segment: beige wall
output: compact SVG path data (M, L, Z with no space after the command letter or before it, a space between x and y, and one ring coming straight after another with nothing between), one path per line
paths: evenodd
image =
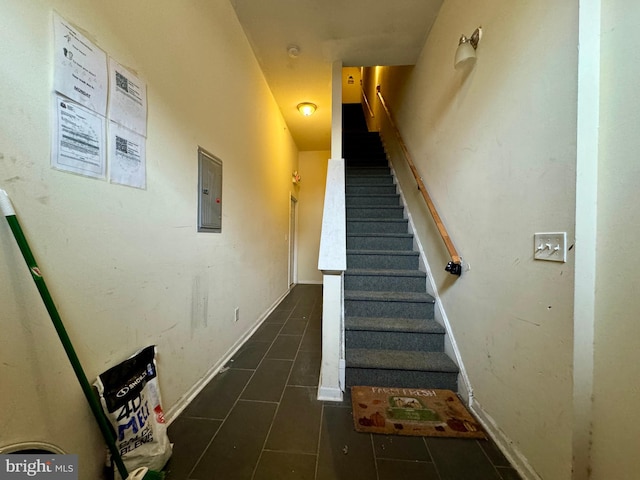
M342 70L342 103L360 103L361 99L361 86L360 82L361 78L361 67L344 67ZM349 77L353 77L353 83L349 85Z
M446 0L415 68L368 69L367 89L369 98L375 98L374 84L380 84L414 160L465 263L465 272L458 280L443 271L449 258L406 168L394 160L431 267L473 390L474 406L521 468L544 479L567 479L571 474L573 255L570 250L567 263L533 261L533 233L566 230L570 246L574 241L577 74L577 2L491 0L481 3L464 0ZM479 24L484 30L475 68L471 72L454 71L453 60L460 33L470 35ZM376 121L381 122L382 114L376 101Z
M158 344L161 388L166 408L176 411L192 387L222 361L287 290L288 219L291 172L297 169L298 153L228 0L183 2L151 1L44 0L28 2L11 0L0 3L0 68L2 72L0 106L0 187L8 191L90 380L144 345ZM137 190L50 169L52 65L52 9L81 28L112 57L138 72L148 84L147 190ZM0 362L0 447L20 441L48 441L81 456L81 479L99 479L104 455L103 443L5 221L0 222ZM200 234L196 232L198 145L224 161L222 234ZM239 322L234 322L235 307L241 312Z
M302 177L298 195L300 202L298 212L298 283L322 283L322 274L318 269L318 258L324 201L324 196L327 172L327 164L331 151L306 151L299 154L299 171Z
M638 91L640 64L636 47L640 38L637 26L640 22L640 6L635 2L620 0L602 0L602 10L600 128L600 142L598 172L598 217L594 368L592 478L628 480L636 479L640 470L640 457L638 453L638 441L640 430L640 416L637 407L640 402L640 388L637 380L640 376L640 323L637 316L640 311L639 282L640 258L638 251L640 240L640 221L638 187L640 180L640 166L637 159L640 146L638 127L640 123L640 95Z

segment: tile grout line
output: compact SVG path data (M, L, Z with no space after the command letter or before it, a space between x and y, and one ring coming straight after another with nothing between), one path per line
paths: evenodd
M292 451L273 449L268 448L264 448L263 451L266 452L278 453L289 454L299 455L310 456L316 456L316 454L314 453L305 452L301 451Z
M323 425L325 414L325 402L321 401L320 423L318 433L316 453L316 458L314 474L314 480L317 480L318 473L320 454L321 444ZM309 321L305 330L305 335L308 330L314 313L318 304L318 297L316 297L314 303L312 307L310 316ZM320 320L321 325L320 328L322 334L322 320ZM320 372L318 372L318 383L319 379ZM319 298L322 299L322 293ZM302 343L301 341L300 347L302 347ZM320 339L323 337L320 335ZM322 353L320 353L320 354L322 358ZM319 304L322 305L322 302Z
M427 440L427 437L422 437L425 447L434 466L438 480L442 479L438 466L435 460L435 458L429 448Z
M291 367L288 375L284 385L272 419L271 421L261 449L255 464L252 471L251 480L254 479L257 472L257 468L262 458L264 452L276 418L283 398L285 393L290 376L298 354L300 345L298 345L298 349L292 361ZM295 304L286 320L283 324L279 332L283 330L286 324L291 318L291 316L301 299L298 299ZM268 349L260 363L261 365L269 351ZM272 346L280 334L280 333L273 339ZM302 335L301 337L300 344L302 341ZM241 392L240 396L243 394ZM306 326L305 329L306 332Z
M503 480L503 477L498 468L494 463L480 443L479 440L475 440L478 446L493 468L497 475L498 480Z
M314 473L314 480L317 480L319 464L320 453L322 434L323 427L325 414L325 403L321 401L320 423L320 427L318 433L317 445L316 452L316 459ZM318 302L317 296L312 308L311 315L313 315L315 309ZM309 323L312 321L310 317L305 333L309 327ZM321 375L319 371L318 376ZM322 324L321 327L322 330Z
M277 334L271 342L269 347L265 352L263 356L251 375L243 388L239 393L233 404L222 421L216 432L203 450L201 454L194 463L194 465L187 475L188 480L192 478L191 476L197 467L207 451L221 430L229 416L240 400L240 398L255 375L256 372L264 360L269 350L273 345L278 335ZM243 345L247 343L252 337L248 338ZM286 319L280 329L280 331L286 323ZM215 375L211 380L212 382L215 378ZM287 318L287 321L291 314L291 312ZM250 369L242 369L245 370L252 370ZM254 474L255 472L255 465L254 467Z
M377 458L373 436L370 432L369 437L370 435L370 441L372 452L374 467L376 474L376 480L379 480L379 474ZM352 414L353 416L353 412L352 410Z
M318 434L318 439L316 453L316 458L314 474L314 480L317 480L319 464L319 457L321 445L322 431L324 421L325 411L325 407L324 402L322 405L320 419L320 428Z
M186 418L192 418L194 419L221 422L211 439L206 445L188 473L187 478L190 480L195 480L191 476L201 461L207 451L213 442L217 437L230 414L237 405L239 401L245 401L252 402L276 404L276 410L268 432L262 449L253 470L252 477L254 476L263 451L265 451L264 445L266 445L266 441L273 425L278 408L283 395L280 397L280 401L274 402L255 400L243 400L241 397L258 370L264 361L269 350L270 350L286 324L292 317L294 311L300 302L299 298L294 304L274 338L271 342L262 342L265 343L269 343L269 346L254 369L246 368L234 368L234 370L247 371L253 371L243 388L239 393L229 410L223 419L214 419L206 417L200 417L186 416ZM283 394L289 380L293 366L300 351L301 344L299 344L297 352L293 360L289 359L284 359L292 362L292 366L283 390ZM307 329L309 323L311 319L311 315L309 315L305 329L302 336L303 336ZM316 298L311 308L312 314L317 302L317 298ZM245 343L251 340L251 337L245 341ZM306 297L303 294L301 298ZM272 325L277 325L277 323L273 323ZM305 455L314 455L308 453ZM267 324L266 320L263 324Z

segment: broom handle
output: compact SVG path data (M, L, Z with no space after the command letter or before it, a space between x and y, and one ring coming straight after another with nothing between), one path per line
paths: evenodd
M114 462L122 478L127 479L128 473L116 446L113 433L98 402L88 381L58 312L26 239L7 193L0 188L0 210L4 215L16 240L51 319L81 387L111 453Z

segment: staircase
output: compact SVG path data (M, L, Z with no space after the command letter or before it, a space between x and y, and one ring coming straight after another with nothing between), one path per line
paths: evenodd
M344 104L343 109L343 153L346 164L347 263L344 286L346 363L346 386L362 385L417 388L433 388L457 390L458 367L444 352L445 329L434 320L434 298L426 293L426 276L419 268L419 253L413 249L413 240L385 153L378 134L367 131L361 104Z

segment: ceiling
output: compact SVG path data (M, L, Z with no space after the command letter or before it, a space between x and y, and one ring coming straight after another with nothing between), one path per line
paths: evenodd
M260 64L270 88L300 151L330 150L331 110L331 78L332 62L342 60L344 66L405 65L415 64L443 0L230 0ZM297 103L309 101L318 105L316 114L304 118L296 109ZM293 59L287 51L293 44L299 48L299 55Z

